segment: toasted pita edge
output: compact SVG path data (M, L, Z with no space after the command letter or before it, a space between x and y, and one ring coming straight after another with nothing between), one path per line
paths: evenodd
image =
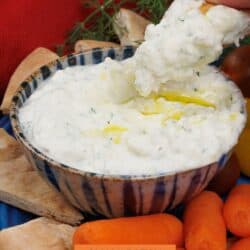
M150 24L150 21L130 10L123 8L122 7L118 13L117 13L115 17L114 28L116 33L120 40L121 45L131 45L135 46L137 45L144 40L144 36L145 30L148 24Z
M79 212L73 216L69 215L68 217L65 213L60 213L57 211L53 211L49 209L45 206L36 204L31 201L22 199L16 195L0 190L0 200L10 205L12 205L21 209L28 212L35 214L39 216L43 216L57 221L62 223L66 223L73 226L81 224L84 218Z
M116 43L103 41L87 40L78 40L75 44L74 50L76 53L85 52L89 51L90 50L97 48L118 48L120 45Z
M14 159L22 155L23 154L22 150L20 146L16 140L10 136L8 134L4 129L0 128L0 162L9 160Z
M48 49L40 47L33 51L26 57L23 60L18 66L12 75L10 79L1 105L1 109L5 114L9 113L10 104L12 99L12 98L20 85L25 79L35 71L39 69L42 66L54 60L59 58L58 55Z
M0 232L0 240L1 250L13 250L11 249L25 250L29 249L30 250L72 250L72 238L76 228L66 224L59 223L53 220L43 217L39 217L41 218L34 219L23 224L15 226L5 229Z

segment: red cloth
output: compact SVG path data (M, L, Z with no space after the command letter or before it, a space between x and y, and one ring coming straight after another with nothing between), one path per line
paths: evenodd
M8 0L0 0L0 10L1 14L0 21L0 103L1 101L9 79L14 70L23 58L34 49L40 46L55 50L55 45L63 42L67 33L76 22L84 19L84 15L87 15L86 10L84 10L79 0Z

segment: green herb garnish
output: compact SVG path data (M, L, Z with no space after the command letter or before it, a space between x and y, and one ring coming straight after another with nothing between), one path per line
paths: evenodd
M57 46L57 53L61 55L72 50L74 45L76 41L83 39L87 39L103 41L108 41L115 42L119 43L119 39L116 34L114 28L115 16L119 11L122 7L126 8L127 4L131 5L130 9L142 15L154 23L158 23L161 19L172 0L123 0L119 1L111 0L105 0L101 4L99 0L87 0L83 1L84 8L90 8L94 10L86 17L84 21L76 23L72 30L69 33L64 43Z

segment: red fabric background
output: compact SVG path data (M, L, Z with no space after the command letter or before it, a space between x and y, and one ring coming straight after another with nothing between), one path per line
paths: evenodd
M0 103L1 101L9 79L12 73L23 58L34 49L40 46L49 48L54 50L56 45L62 43L68 30L78 21L82 20L86 14L86 10L84 10L80 3L80 0L4 0L0 0L0 70Z

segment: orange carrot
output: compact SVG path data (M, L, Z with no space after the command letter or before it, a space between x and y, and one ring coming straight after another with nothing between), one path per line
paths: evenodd
M73 250L90 250L94 249L105 250L109 249L110 250L129 250L127 249L134 250L148 250L152 249L159 250L186 250L183 248L176 248L176 246L174 245L165 245L167 244L161 245L138 245L112 245L108 244L100 245L79 244L75 244Z
M182 222L175 217L171 215L167 214L154 214L156 215L151 215L132 217L119 218L95 221L82 224L75 232L73 238L73 244L143 244L173 244L179 247L183 247L183 227Z
M185 246L187 250L225 250L227 244L226 233L226 229L222 214L223 203L220 197L216 193L208 191L204 191L194 198L188 203L184 213L184 228Z
M229 250L250 250L250 238L246 238L242 239L233 244Z
M223 213L227 228L234 234L241 237L250 237L250 184L243 184L235 187L229 194L228 198L227 198L223 209Z

